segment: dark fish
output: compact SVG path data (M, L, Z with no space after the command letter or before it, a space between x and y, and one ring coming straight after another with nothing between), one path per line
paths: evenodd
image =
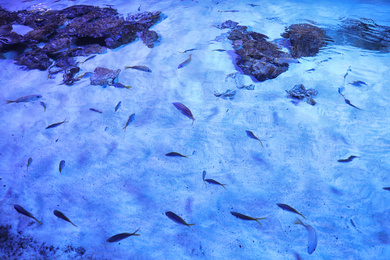
M382 189L390 191L390 187L385 187Z
M141 6L143 5L140 5L137 10L140 11L141 10Z
M120 108L121 104L121 101L119 101L115 108L115 112L118 112L116 111Z
M367 85L365 82L361 81L355 81L351 83L348 84L352 84L351 85L359 87L363 85Z
M336 160L339 162L346 163L347 162L351 162L353 159L358 158L360 157L356 156L353 155L351 156L350 157L346 159L342 159Z
M178 65L178 69L185 67L187 65L191 62L192 54L190 54L188 59L187 59L183 62Z
M42 105L44 109L45 112L46 110L46 104L44 102L40 102L41 106Z
M133 113L134 114L130 115L126 123L126 125L121 129L125 131L126 131L127 126L132 122L133 122L135 118L135 114Z
M317 239L316 232L312 226L304 224L298 217L297 220L293 223L302 225L305 227L309 234L308 241L308 254L312 254L315 250L317 246Z
M223 52L227 50L224 49L213 49L215 50L211 50L214 51Z
M212 179L206 179L203 181L205 181L211 184L219 185L225 188L226 189L224 185L225 185L227 184L222 184Z
M30 158L28 160L26 167L27 165L27 170L28 172L28 168L31 164L33 160L30 156Z
M136 232L130 233L121 233L113 236L107 239L107 242L116 242L124 239L131 236L140 236L140 234L136 234L136 233L140 228L135 231Z
M40 224L42 224L42 222L41 222L35 218L32 214L27 211L19 205L15 204L14 207L15 210L19 213L34 219L36 221Z
M205 181L206 171L204 170L202 174L203 182L204 182L206 187L207 187L207 185Z
M93 55L89 57L82 62L79 62L79 64L82 64L89 60L90 60L96 57L98 55Z
M223 10L225 11L221 10L218 10L218 12L239 12L239 10Z
M78 227L73 223L61 212L57 210L54 210L53 212L56 217L57 215L57 217L62 219L70 223L76 227Z
M165 156L172 157L183 157L188 158L188 157L176 152L170 152L164 155L167 155Z
M251 4L247 4L252 7L258 6L259 5Z
M114 83L111 85L117 88L124 88L129 89L133 87L130 86L126 86L120 83Z
M6 102L7 104L12 103L28 102L37 100L43 97L40 95L29 95L27 96L21 97L15 100L6 100Z
M138 70L146 72L152 72L152 70L146 66L126 66L125 69L129 69L129 68Z
M47 129L54 128L64 123L67 123L69 121L66 121L66 119L63 121L58 123L52 124L45 128Z
M192 113L189 108L184 105L184 104L177 102L173 103L173 105L184 115L193 120L193 123L195 119L192 114Z
M253 220L260 224L260 226L262 226L260 222L257 220L267 219L265 218L254 218L249 216L243 215L243 214L231 211L230 213L237 218L244 220Z
M344 98L345 99L345 103L357 109L361 110L363 110L359 108L352 104L348 99Z
M351 66L349 66L349 68L347 70L346 74L344 76L344 81L345 79L348 75L348 72L352 71L351 68Z
M277 203L277 207L278 206L284 210L286 210L297 214L301 216L306 219L306 217L304 216L296 210L290 206L285 204Z
M65 166L65 160L61 160L60 164L59 165L59 172L61 173Z
M92 108L89 109L89 110L100 113L102 113L102 111Z
M181 53L185 53L196 50L194 47L193 49L189 49L184 51L185 52L179 52Z
M312 69L306 70L306 72L311 72L316 70L314 69L313 67Z
M248 130L246 130L246 132L247 136L253 139L255 139L259 141L260 141L262 147L264 147L260 139L256 137L253 133L254 132L252 132Z
M174 213L170 211L166 212L165 211L166 216L175 222L180 224L185 225L189 227L193 225L196 225L194 224L188 224L180 217Z
M356 228L356 226L353 220L351 218L350 220L351 224Z
M78 79L78 80L83 78L86 77L90 76L94 73L90 72L85 72L85 73L77 77L76 79Z

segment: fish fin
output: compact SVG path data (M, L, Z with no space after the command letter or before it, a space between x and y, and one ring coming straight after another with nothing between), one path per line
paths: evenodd
M32 218L38 222L38 223L42 225L42 222L38 220L34 217Z
M127 126L123 127L122 130L124 130L126 133L126 130Z
M297 218L294 223L295 224L299 224L304 225L302 221L298 218Z
M264 218L255 218L255 221L260 224L261 227L263 225L258 221L261 220L267 219L267 217L262 217Z
M6 104L12 103L16 101L6 100Z
M258 138L257 138L260 142L262 147L264 148L264 147L261 140Z
M222 187L226 190L228 189L224 186L228 184L221 184Z
M70 221L69 220L70 223L76 227L78 226L76 225Z
M307 220L307 218L305 216L300 213L298 213L299 215L303 217L303 218Z

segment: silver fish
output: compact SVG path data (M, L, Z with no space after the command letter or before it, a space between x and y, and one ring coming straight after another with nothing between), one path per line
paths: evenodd
M14 207L15 210L19 213L34 219L36 221L40 224L42 224L42 222L38 220L29 212L24 209L24 208L17 204L15 204Z
M119 101L115 108L115 112L118 112L116 111L120 108L121 104L121 101Z
M308 242L308 254L312 254L315 250L316 249L318 240L317 239L316 232L312 226L305 224L304 224L298 217L294 223L295 224L299 224L304 226L308 232L309 233Z
M46 104L44 102L40 102L41 106L42 105L44 109L45 112L46 110Z
M192 58L192 54L190 54L188 59L187 59L183 62L178 65L178 69L182 68L189 64L190 63Z
M129 69L129 68L138 70L146 72L152 72L152 70L146 66L126 66L125 69Z
M29 95L27 96L21 97L15 100L6 100L6 102L7 104L12 103L28 102L37 100L43 97L40 95Z
M193 123L195 119L192 114L192 113L188 107L187 108L184 104L177 102L173 102L175 103L172 103L182 114L193 120Z
M106 241L112 243L112 242L116 242L126 238L130 236L140 236L140 234L136 234L136 232L141 228L138 228L135 232L131 233L121 233L113 236L107 239Z
M64 121L57 123L52 124L45 128L48 129L53 128L58 126L64 123L67 123L69 121L66 121L66 118Z
M53 212L56 217L57 215L57 217L62 219L70 223L76 227L77 227L76 225L69 220L69 218L68 218L61 212L57 210L54 210Z
M121 129L125 131L126 131L127 126L133 121L134 121L135 117L135 116L134 112L132 115L130 115L127 121L125 126Z

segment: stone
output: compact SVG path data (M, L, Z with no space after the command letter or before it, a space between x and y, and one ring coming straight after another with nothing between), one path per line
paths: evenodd
M304 100L305 101L309 104L314 106L316 103L313 98L318 94L317 90L313 89L306 89L303 84L297 84L290 90L286 90L286 91L288 94L288 98L290 98L294 99L296 104L300 101Z
M101 67L97 67L94 71L94 74L90 77L90 81L91 85L100 85L102 86L111 85L115 82L114 81L118 76L121 70L120 69L116 70L112 70L105 68Z

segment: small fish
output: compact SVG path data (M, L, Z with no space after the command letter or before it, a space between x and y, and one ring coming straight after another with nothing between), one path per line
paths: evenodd
M44 109L45 112L46 110L46 104L44 102L40 102L41 106L42 105Z
M352 71L351 68L351 66L349 66L349 68L347 70L346 74L344 76L344 81L345 79L348 75L348 72Z
M237 218L244 220L253 220L260 224L260 226L262 226L260 222L257 220L261 220L266 219L266 217L262 218L254 218L249 216L243 215L243 214L231 211L230 213Z
M85 72L85 73L77 77L76 79L79 80L85 77L91 76L93 73L91 72Z
M226 189L224 185L225 185L227 184L222 184L212 179L207 179L203 180L211 184L219 185Z
M353 220L351 218L350 221L354 228L355 227L356 229L356 226Z
M178 69L182 68L189 64L190 63L192 58L192 54L190 54L188 59L187 59L183 62L178 65Z
M152 70L146 66L125 66L125 69L129 69L129 68L138 70L146 72L152 72Z
M312 69L306 70L306 72L311 72L316 70L314 69L313 67Z
M65 166L65 160L61 160L60 164L59 165L59 172L61 173Z
M308 242L308 254L312 254L315 250L317 246L317 239L316 232L312 226L304 224L298 217L294 223L295 224L299 224L304 226L308 232L309 233Z
M359 108L352 104L349 100L344 97L345 101L345 103L346 103L351 106L357 109L361 110L363 110Z
M28 102L37 100L43 97L40 95L29 95L27 96L21 97L15 100L6 100L6 104L13 103Z
M253 4L247 4L252 7L258 6L259 5Z
M31 164L33 160L30 156L30 158L28 160L26 167L27 165L27 170L28 172L28 168Z
M172 157L183 157L188 158L188 157L176 152L170 152L164 155L167 155L165 156Z
M143 5L140 5L137 10L140 11L141 10L141 6Z
M126 125L121 129L125 131L126 131L127 126L132 122L133 122L135 118L135 114L133 113L134 114L130 115L126 123Z
M227 50L224 49L213 49L215 50L211 50L214 51L223 52Z
M202 174L203 182L204 182L206 187L207 187L207 185L205 181L206 171L204 170Z
M390 191L390 187L385 187L382 189Z
M364 81L360 81L359 79L359 81L355 81L351 83L348 84L350 84L354 86L355 86L359 87L363 85L367 85Z
M111 85L117 88L124 88L129 89L133 87L130 86L126 86L120 83L114 83Z
M182 114L193 120L194 123L195 119L192 114L192 113L189 108L184 105L184 104L177 102L173 103L172 103Z
M260 139L253 134L254 133L248 130L246 130L246 132L247 136L253 139L255 139L259 141L260 141L262 147L264 147Z
M175 222L180 224L185 225L189 227L193 225L196 225L194 224L188 224L180 217L174 213L170 211L166 212L165 211L166 216Z
M92 108L89 109L89 110L100 113L102 113L102 111Z
M120 108L121 104L121 101L119 101L115 108L115 112L118 112L116 111Z
M285 204L277 203L277 207L278 206L284 210L286 210L297 214L301 216L306 219L306 217L304 216L296 210L290 206Z
M185 52L178 52L181 53L185 53L196 50L194 47L193 49L189 49L184 51Z
M66 118L64 121L57 123L52 124L46 127L46 129L54 128L64 123L67 123L69 121L66 121Z
M218 12L233 12L231 13L235 12L239 12L239 10L218 10Z
M57 217L62 219L70 223L76 227L77 227L76 225L69 220L69 218L68 218L61 212L57 210L54 210L53 212L56 217L57 215Z
M93 55L89 57L82 62L78 62L79 64L83 64L87 61L92 59L96 57L98 55Z
M131 236L140 236L140 234L137 234L135 233L141 229L139 227L135 232L131 233L121 233L113 236L107 239L106 241L112 243L112 242L116 242L124 239Z
M348 156L350 157L346 159L342 159L336 160L339 162L346 163L347 162L351 162L353 159L358 158L360 157L358 156L351 155L353 156Z
M42 224L42 222L41 222L34 217L31 213L27 211L19 205L15 204L14 207L15 210L19 213L34 219L36 221L40 224Z

